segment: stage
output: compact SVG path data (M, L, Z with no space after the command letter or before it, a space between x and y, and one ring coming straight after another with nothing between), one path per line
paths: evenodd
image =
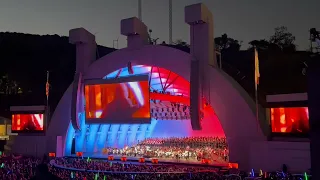
M155 158L158 159L158 164L173 164L177 165L194 166L208 166L215 167L220 169L225 168L229 168L228 163L221 161L215 161L204 164L200 161L198 161L194 159L188 159L190 160L185 159L181 159L163 158ZM83 157L79 157L81 158L87 159L88 157L91 159L96 159L105 160L107 161L109 155L100 153L93 153L95 154L89 153L83 153ZM128 161L122 163L139 163L139 159L143 157L141 156L135 156L137 157L129 156L125 156L127 160ZM123 156L119 155L112 155L114 158L115 159L109 162L120 162ZM146 164L151 164L153 158L144 158ZM74 155L70 156L66 156L68 157L72 157L73 158L78 157L75 153Z

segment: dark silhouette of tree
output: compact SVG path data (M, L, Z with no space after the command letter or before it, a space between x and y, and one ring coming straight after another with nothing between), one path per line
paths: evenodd
M10 88L14 92L16 92L17 87L23 89L22 94L0 94L0 116L6 117L10 117L9 107L13 105L38 105L45 104L45 93L46 71L50 71L50 94L49 101L51 112L53 111L61 98L63 94L70 85L74 77L76 57L76 51L74 45L69 44L68 37L61 37L57 35L43 35L45 36L16 33L7 33L0 33L0 78L2 91L9 86L3 84L10 84ZM302 60L305 61L310 56L304 52L283 53L283 49L278 46L275 42L282 42L274 38L268 47L269 51L259 51L260 69L261 77L260 92L273 93L282 93L305 92L306 88L306 77L301 73ZM222 69L238 82L249 94L254 94L254 69L253 50L239 51L241 43L225 34L220 37L215 38L216 48L222 51ZM190 53L189 44L182 40L176 40L175 45L163 44L162 45L178 49L187 53ZM114 51L114 49L100 46L98 46L98 50L100 58ZM250 44L262 49L266 48L268 42L265 40L250 41ZM273 49L281 53L269 53ZM291 42L293 45L293 41L285 40L283 42ZM9 78L3 78L4 75L8 75ZM3 112L7 112L7 115Z
M17 82L9 78L8 74L1 76L0 77L0 94L8 95L15 94L20 94L22 93L22 89L19 86Z
M229 37L228 36L227 34L224 34L220 37L216 37L214 40L216 48L215 46L215 48L220 51L228 50L235 51L239 51L241 46L241 42L239 42L239 41Z
M50 71L50 86L51 84L49 101L50 109L53 111L67 88L73 80L75 69L76 55L75 46L68 43L68 37L61 37L57 35L42 35L44 36L19 33L0 32L0 38L1 42L0 47L0 77L1 81L0 94L0 116L3 115L2 112L8 110L11 105L42 105L46 104L45 88L46 78L46 71ZM113 51L115 49L98 46L99 55L103 56Z
M223 34L221 37L217 37L214 39L215 47L218 51L230 50L231 51L239 51L241 46L241 42L232 38L228 37L227 34ZM177 39L173 44L179 47L189 47L190 45L186 42L181 39Z
M268 49L270 45L270 44L267 40L263 39L259 40L254 40L249 42L249 43L251 46L249 49L254 47L258 49L259 50L268 50Z
M173 44L178 46L185 47L189 47L189 44L181 39L177 39L174 43L173 41Z
M275 28L275 33L270 38L270 43L273 44L277 45L282 51L291 51L291 52L296 50L296 45L294 44L295 38L292 33L288 32L288 31L287 27L283 26Z

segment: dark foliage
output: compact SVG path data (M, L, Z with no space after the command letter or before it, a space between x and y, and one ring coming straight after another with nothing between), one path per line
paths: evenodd
M21 88L22 93L18 94L0 94L0 112L1 116L9 116L9 107L13 105L42 105L46 103L45 90L46 76L46 72L50 70L50 101L51 111L52 113L65 91L73 80L75 69L75 46L68 43L68 38L55 35L48 35L42 36L17 33L0 33L0 79L5 75L11 83ZM308 52L284 52L276 45L273 46L264 40L252 41L250 45L255 45L259 44L259 51L261 78L260 95L279 93L306 92L306 77L302 74L303 62L307 61L309 57ZM246 89L249 94L254 95L254 53L252 49L245 51L239 51L240 45L238 41L223 35L215 39L217 46L223 50L222 61L222 66L225 71L242 85ZM115 49L98 46L98 50L99 58L113 51ZM166 45L186 52L190 51L187 43L173 45Z
M16 33L7 33L0 33L0 77L6 75L11 81L15 81L22 90L22 94L0 94L0 114L7 116L9 115L8 108L13 105L42 105L46 104L45 90L46 76L46 72L50 71L50 101L51 111L53 111L67 88L73 80L75 69L75 64L76 54L74 45L69 44L68 37L61 37L57 35L43 35L45 36ZM114 49L98 46L98 53L100 57L114 51Z
M221 52L229 51L230 52L239 51L241 46L241 42L239 42L239 41L229 37L228 36L227 34L224 34L220 36L222 37L217 37L214 39L215 47L215 48Z

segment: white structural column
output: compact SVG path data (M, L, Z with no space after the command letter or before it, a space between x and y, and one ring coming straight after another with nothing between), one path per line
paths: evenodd
M77 28L69 31L69 42L76 45L76 72L79 73L85 73L88 68L92 62L96 60L96 45L95 36L83 28Z
M212 14L205 5L200 3L201 4L196 4L185 7L185 22L190 25L190 40L191 54L194 61L199 61L199 72L200 76L201 92L202 96L209 100L209 96L210 87L209 83L210 77L208 77L209 73L207 73L211 67L209 65L213 66L217 65L215 56L214 45L213 22L213 18Z
M148 34L147 27L142 21L135 17L130 18L121 20L121 34L127 36L127 47L130 48L139 48L148 43Z
M208 65L216 65L214 55L214 50L213 27L213 18L211 13L205 5L200 3L201 4L196 4L185 7L185 22L190 25L190 46L192 58L191 71L191 75L190 79L191 83L190 90L192 98L191 101L191 106L192 110L191 117L192 122L195 123L197 118L200 122L199 115L195 115L203 107L202 98L209 100L210 98L210 77L208 77L208 68L212 68ZM193 124L193 129L198 129L195 124Z
M71 124L75 130L80 130L80 124L79 113L84 112L84 105L82 99L81 94L83 94L83 79L82 77L85 73L89 67L96 59L96 45L95 36L83 28L76 28L78 29L73 29L69 31L69 42L76 45L76 72L74 78L72 94L70 117L71 117Z

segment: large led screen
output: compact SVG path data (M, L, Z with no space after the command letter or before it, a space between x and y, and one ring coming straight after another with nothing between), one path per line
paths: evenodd
M271 108L271 128L273 133L303 133L305 134L309 132L309 121L308 108L306 107L295 107L291 108Z
M13 114L12 117L12 124L11 128L12 132L40 132L44 131L44 114Z
M135 124L146 123L150 123L150 106L149 89L149 85L148 81L137 81L133 82L126 82L107 84L89 84L85 85L85 106L86 119L87 123L131 123Z

